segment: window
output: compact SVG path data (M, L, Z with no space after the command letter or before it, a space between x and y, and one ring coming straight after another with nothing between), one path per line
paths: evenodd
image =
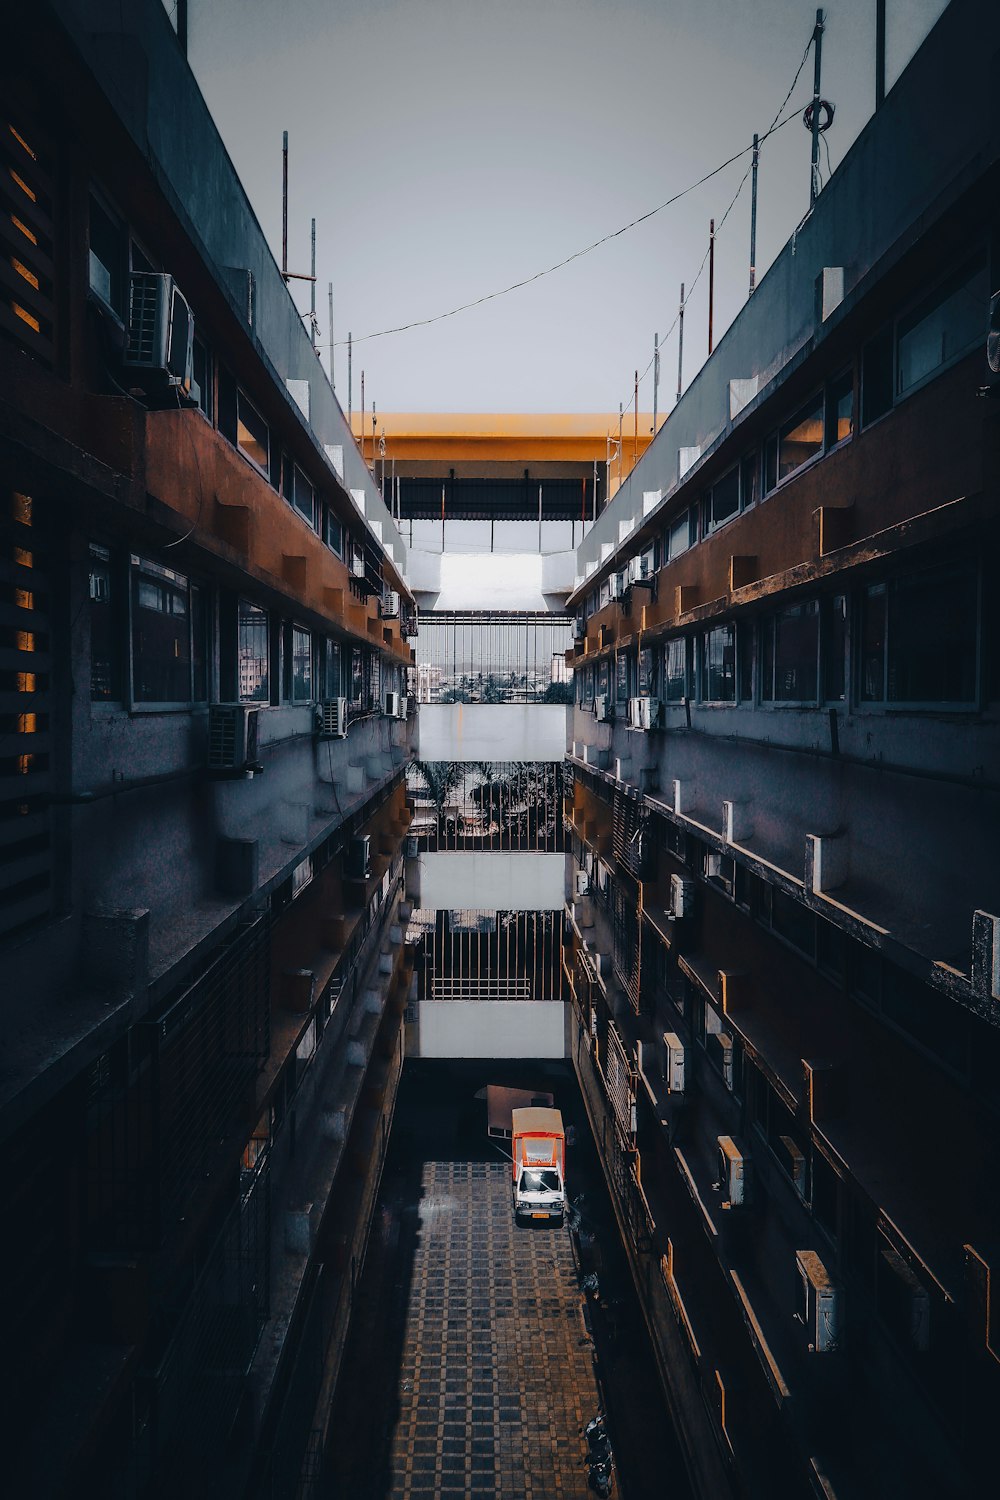
M862 427L868 426L886 413L893 405L893 345L891 324L887 326L865 345L862 354L861 385L861 399Z
M289 623L285 628L285 685L286 697L292 702L310 702L313 696L312 641L310 630Z
M692 543L691 532L691 522L688 510L684 512L672 522L667 535L664 550L665 555L664 560L671 560L686 551Z
M847 596L837 595L823 600L821 604L821 640L823 687L823 701L836 702L846 700L847 664Z
M638 661L638 674L637 693L642 696L658 696L658 654L652 648L646 648L639 652Z
M985 261L979 260L946 282L904 319L900 320L897 332L896 395L904 394L948 364L983 338L987 319L989 291Z
M773 931L794 947L811 959L815 958L815 938L816 918L809 909L777 887L772 887L770 926Z
M752 622L746 621L740 623L737 629L737 638L739 661L739 673L738 690L739 700L743 703L752 703L754 699L753 669L754 661L754 628Z
M616 685L616 698L619 703L626 701L629 697L630 677L634 674L630 673L630 664L628 656L620 652L616 657L615 681Z
M94 701L120 701L122 694L116 583L109 549L91 542L89 587L90 601L91 696Z
M293 476L291 500L294 507L314 530L316 525L316 500L313 486L305 474L298 465L293 465Z
M727 623L707 632L701 638L702 649L701 662L701 698L707 702L734 702L736 694L735 661L735 626Z
M762 622L761 700L767 702L815 703L817 699L818 675L819 616L818 602L812 601L786 609Z
M240 598L238 610L238 637L237 648L238 670L238 693L241 701L269 702L269 622L267 612L246 600Z
M323 669L323 698L328 699L334 699L341 695L341 648L339 643L327 639L325 643Z
M209 696L209 620L207 591L199 585L192 584L190 590L192 633L192 701L201 703L207 701Z
M195 404L211 422L213 414L212 369L211 355L207 345L196 332L193 343L193 362L191 395Z
M681 702L688 696L687 643L683 637L674 637L666 643L664 659L664 668L665 674L664 695L667 702Z
M144 703L189 703L194 697L192 676L193 648L191 595L188 579L183 575L154 562L133 555L131 559L132 587L132 692L134 701ZM204 642L199 653L204 667ZM203 608L200 614L202 630L205 624Z
M860 693L863 701L896 703L975 704L977 697L978 671L978 580L976 564L971 561L951 563L868 587L861 603Z
M829 449L849 438L853 431L853 373L849 370L828 385L826 396L826 423L825 446Z
M324 539L327 546L339 557L343 557L343 529L341 523L330 507L325 507L325 532Z
M704 522L703 527L704 534L708 535L740 512L740 467L734 467L715 484L705 498L703 509Z
M824 435L823 406L822 396L817 396L779 429L778 438L778 481L780 482L822 452Z
M776 487L778 479L778 436L775 432L769 436L765 442L763 452L763 494L768 494Z
M755 504L759 497L759 484L760 470L758 453L756 450L742 458L740 466L740 497L741 509L745 510Z
M91 194L89 206L89 284L92 291L121 318L124 318L125 295L125 277L128 248L124 226L103 205L95 196Z
M351 658L350 707L353 712L359 713L364 709L365 680L362 650L359 646L352 647Z
M269 431L267 425L242 390L237 387L236 398L236 442L241 452L259 469L268 476L269 450Z

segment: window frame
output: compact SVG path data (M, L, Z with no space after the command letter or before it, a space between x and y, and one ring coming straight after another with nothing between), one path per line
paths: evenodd
M976 714L982 710L984 702L983 666L984 654L983 567L980 559L961 556L911 569L901 570L867 583L856 592L849 618L850 639L856 643L854 668L850 675L855 708L866 713ZM970 700L910 699L889 699L888 680L891 645L892 590L899 583L949 566L973 568L975 582L975 639L974 694ZM882 653L882 696L878 698L865 697L862 685L864 633L862 613L866 596L878 587L884 589L885 607Z
M205 580L174 569L152 557L129 550L126 555L125 576L125 604L126 650L122 665L122 680L123 700L131 716L149 713L182 713L205 709L211 700L214 655L213 598L211 587ZM187 665L189 693L187 699L139 699L136 694L136 658L134 636L137 621L134 582L137 570L143 563L185 580L186 614L188 649ZM204 606L203 625L204 633L205 697L194 697L196 668L194 591L200 592ZM108 703L113 700L95 700Z

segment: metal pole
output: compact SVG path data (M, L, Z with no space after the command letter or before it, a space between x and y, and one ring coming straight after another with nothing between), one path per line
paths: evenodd
M538 489L538 550L540 556L542 551L542 507L543 503L542 496L542 482L539 480Z
M311 271L310 294L310 333L312 345L315 351L317 340L316 289L316 219L311 218Z
M352 335L349 330L348 337L348 409L349 427L352 427Z
M715 232L714 217L710 221L709 270L708 312L708 354L711 355L713 350L713 324L714 302L714 252Z
M444 553L445 531L445 499L446 489L445 482L442 482L441 491L441 538L442 544L441 548L442 554Z
M331 281L328 285L329 325L329 370L331 389L335 391L334 329L333 306L333 285Z
M883 104L885 96L886 68L886 5L885 0L876 0L876 58L875 101L877 110Z
M623 403L619 403L619 423L618 446L617 458L618 460L618 487L620 488L622 481L622 460L623 438Z
M759 147L758 136L755 132L753 139L750 244L750 267L749 294L752 295L755 289L756 271L755 263L756 259L757 195L758 181Z
M365 372L362 368L361 377L361 451L363 459L365 458L365 424L366 418L365 395Z
M281 266L283 278L287 280L288 271L287 258L288 228L288 133L286 129L283 133L282 162L282 259Z
M597 515L598 468L598 460L594 459L594 466L593 488L592 501L592 515L593 523L596 523Z
M679 330L677 399L680 400L682 393L683 342L685 298L685 285L681 282L678 320Z
M658 342L658 333L654 333L653 387L653 416L652 433L655 438L657 428L658 402L658 389L660 370L660 362Z
M816 11L816 23L813 35L814 55L814 88L812 106L811 135L812 139L811 152L810 200L810 208L815 204L818 192L820 117L822 38L824 27L824 14L822 8Z
M634 435L633 458L633 469L638 462L638 371L636 368L634 376Z
M176 11L177 38L184 56L187 57L188 45L188 0L178 0Z
M376 405L373 400L372 405L372 473L375 479L377 459L376 436Z

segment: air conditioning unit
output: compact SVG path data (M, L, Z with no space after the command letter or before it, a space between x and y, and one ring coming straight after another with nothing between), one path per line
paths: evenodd
M241 704L212 704L209 711L208 750L208 770L218 772L230 772L263 771L258 759L259 709Z
M382 595L380 602L380 614L382 618L398 618L400 609L400 597L397 591L388 591Z
M779 1158L790 1176L797 1193L804 1201L806 1194L806 1159L803 1153L793 1138L787 1135L781 1135L779 1139L781 1148Z
M369 877L371 869L371 836L367 834L352 837L347 848L345 860L345 874L348 879L357 880L365 880Z
M128 337L123 363L126 367L158 373L166 377L166 383L186 396L190 393L192 383L194 320L188 304L169 274L152 272L131 272L129 279L128 312Z
M809 1250L796 1251L796 1263L800 1281L798 1310L795 1317L806 1327L810 1350L817 1353L835 1352L840 1347L843 1310L843 1294L831 1279L825 1266L817 1253Z
M347 702L346 697L322 701L317 707L317 727L320 738L346 738L348 733Z
M609 578L609 585L610 599L617 600L622 598L626 589L626 579L627 575L623 572L617 572L611 574Z
M419 851L419 841L417 835L410 835L406 837L405 846L405 857L409 859L414 859L418 857Z
M385 691L383 698L383 711L385 716L395 718L399 718L399 694L392 691Z
M671 876L671 901L673 918L678 920L693 916L696 890L695 882L674 872Z
M595 717L598 722L602 722L608 719L608 696L604 694L595 695L594 704L594 709Z
M406 720L409 714L410 700L408 696L404 695L398 695L398 706L397 715L399 719Z
M589 893L590 885L590 878L586 870L579 870L575 872L574 890L576 897L581 897L585 896Z
M652 697L642 697L640 701L640 707L641 727L645 730L651 730L658 726L660 718L660 700Z
M635 697L628 700L628 726L633 729L642 729L643 727L641 720L641 705L642 699Z
M682 1094L685 1088L685 1048L680 1038L675 1032L664 1032L663 1037L663 1075L666 1082L668 1092Z
M586 635L586 624L583 617L578 616L573 620L572 633L574 641L580 641L584 639Z
M366 575L365 561L363 553L359 550L353 550L351 557L351 575L357 579L364 579Z
M719 1187L728 1206L733 1209L747 1206L750 1196L750 1163L731 1136L721 1134L717 1139L717 1164Z

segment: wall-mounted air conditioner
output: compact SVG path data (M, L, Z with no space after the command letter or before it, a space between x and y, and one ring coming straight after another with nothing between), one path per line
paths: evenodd
M258 772L264 770L258 759L258 742L260 710L243 704L212 704L209 711L208 746L208 770L215 772Z
M589 893L590 885L590 878L586 870L579 870L575 871L574 890L576 897L584 897Z
M806 1158L794 1139L787 1135L780 1135L779 1140L781 1148L779 1158L787 1171L800 1198L805 1199L807 1178L806 1169Z
M674 872L671 876L671 902L673 918L679 920L693 915L696 891L695 882Z
M380 601L380 614L382 618L398 618L400 609L400 597L397 591L386 591Z
M129 278L128 315L128 335L123 364L132 369L149 371L165 377L167 385L186 395L190 393L192 383L194 320L188 304L169 274L152 272L131 272Z
M347 847L345 858L345 874L348 879L357 880L365 880L369 877L371 869L371 835L363 834L352 837Z
M706 1050L714 1063L721 1073L727 1089L732 1090L733 1086L733 1042L730 1034L722 1031L708 1033L706 1037Z
M663 1032L663 1074L669 1093L683 1094L685 1088L685 1048L679 1036L673 1032Z
M595 717L598 722L603 722L608 719L608 696L605 694L597 694L594 700L594 711Z
M418 857L419 853L419 841L417 835L408 835L405 842L405 857L408 859L414 859Z
M317 730L320 738L346 738L348 733L347 702L346 697L322 701L317 708Z
M622 598L626 589L627 575L623 572L615 572L610 575L609 580L609 594L611 600L618 600Z
M580 641L584 639L586 635L586 624L583 616L579 616L574 619L572 629L572 633L574 641Z
M727 1205L733 1209L748 1206L750 1195L750 1162L730 1135L719 1135L717 1139L717 1165L719 1188Z
M796 1251L796 1262L799 1279L798 1307L795 1316L806 1328L810 1351L818 1353L836 1352L840 1344L843 1312L843 1295L840 1289L832 1280L818 1253L807 1250Z
M628 726L632 729L640 730L644 727L641 721L641 706L642 700L636 696L628 700Z
M398 706L397 715L400 720L405 720L409 717L410 699L407 695L398 695Z
M385 691L383 701L383 710L386 717L399 718L399 694L392 691Z

